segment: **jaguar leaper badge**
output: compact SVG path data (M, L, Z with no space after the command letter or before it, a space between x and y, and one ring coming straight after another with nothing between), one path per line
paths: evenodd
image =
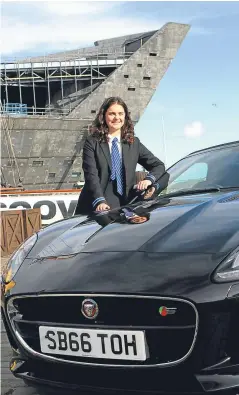
M81 311L84 316L89 319L95 319L98 315L99 311L98 304L92 299L84 299L82 303L82 306Z

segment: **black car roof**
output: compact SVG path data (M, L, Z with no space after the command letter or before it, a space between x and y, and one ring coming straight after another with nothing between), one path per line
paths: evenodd
M211 150L222 149L236 146L238 145L239 147L239 141L235 141L231 142L218 145L213 146L199 150L193 152L186 156L188 157L195 154L203 152L207 152Z

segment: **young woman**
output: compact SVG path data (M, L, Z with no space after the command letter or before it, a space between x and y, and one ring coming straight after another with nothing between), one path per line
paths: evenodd
M127 106L121 98L117 97L110 97L104 101L90 129L90 135L86 140L83 149L83 167L85 182L84 186L80 194L75 214L90 214L95 211L100 211L107 210L121 206L127 203L132 195L133 189L136 182L136 167L138 162L141 165L149 172L145 178L137 183L137 190L144 190L159 179L165 171L165 165L147 149L134 134L134 127Z

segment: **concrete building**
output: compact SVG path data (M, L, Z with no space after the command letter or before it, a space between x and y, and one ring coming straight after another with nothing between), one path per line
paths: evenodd
M132 119L136 124L150 101L159 83L176 54L190 27L189 25L174 23L167 23L160 30L103 40L95 42L93 47L84 48L50 55L43 57L39 56L1 64L2 101L1 105L2 153L1 169L2 173L2 181L15 186L21 182L26 189L55 189L70 188L78 181L83 181L82 164L82 147L90 125L104 99L111 96L120 96L127 104L130 110Z

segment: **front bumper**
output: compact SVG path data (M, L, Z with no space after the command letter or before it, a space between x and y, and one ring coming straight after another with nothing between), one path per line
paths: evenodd
M199 314L202 318L198 333L197 342L192 354L186 361L175 366L165 367L149 367L143 370L132 366L117 367L101 366L88 366L71 364L66 361L50 361L31 353L20 344L7 318L5 324L12 347L17 350L11 362L11 371L17 377L26 380L34 386L41 386L55 389L58 394L61 389L67 393L71 391L78 393L82 390L106 394L138 394L142 395L155 394L193 394L220 393L224 395L239 395L239 362L237 352L238 346L237 342L238 336L236 315L238 303L232 310L233 314L222 314L221 309L211 317L211 308L209 309L208 318L204 308L199 308ZM232 356L219 364L212 366L221 354L217 352L212 356L210 351L221 344L226 335L232 341L230 347L226 347ZM209 356L206 365L202 366L199 362L198 356L206 351L205 355ZM206 334L217 342L211 343L210 349ZM213 310L219 309L218 304ZM206 328L211 328L208 334ZM205 343L203 349L201 340ZM221 352L224 352L224 345ZM196 361L196 364L190 363Z
M10 364L10 368L15 377L25 380L31 385L35 387L43 387L58 392L65 391L75 393L82 391L95 392L105 394L117 394L158 395L163 394L167 395L172 394L194 394L217 393L225 395L239 395L239 365L231 365L230 361L226 361L219 366L197 374L178 366L167 368L153 368L146 371L135 369L75 366L64 363L50 363L37 358L32 358L24 352L26 351L18 348L18 353L13 356Z

